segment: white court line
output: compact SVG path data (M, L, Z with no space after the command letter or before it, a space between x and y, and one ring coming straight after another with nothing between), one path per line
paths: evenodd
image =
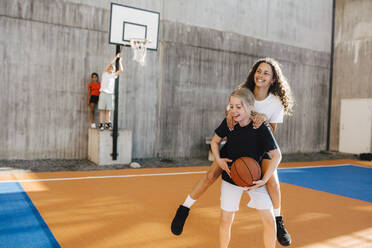
M167 173L163 173L147 174L143 174L123 175L101 176L78 177L64 178L60 178L40 179L32 179L14 180L0 181L0 183L5 183L18 182L22 183L23 182L34 182L55 181L63 181L78 180L97 179L118 178L142 177L159 176L179 175L198 174L203 174L207 172L205 171L198 171L194 172L187 172Z
M293 167L290 167L278 168L278 170L293 169L305 169L310 168L308 169L314 168L318 168L335 167L352 166L358 167L369 168L368 166L357 165L353 164L340 164L336 165L322 165L316 166L318 165L310 166Z
M19 183L26 182L34 182L55 181L63 181L80 180L97 179L118 178L142 177L159 176L181 175L198 174L203 174L207 172L205 171L197 171L195 172L185 172L169 173L165 173L143 174L123 175L101 176L79 177L65 178L61 178L39 179L30 179L16 180L12 180L0 181L0 183L4 183L19 182ZM350 164L341 164L337 165L331 165L309 166L300 167L282 168L278 168L278 170L295 169L300 169L328 167L336 167L349 166L349 165L358 167L369 168L367 167L358 165Z

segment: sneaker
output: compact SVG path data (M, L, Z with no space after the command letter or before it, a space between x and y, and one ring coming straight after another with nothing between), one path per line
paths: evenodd
M279 243L283 246L287 246L291 245L291 238L290 234L289 234L284 226L283 216L278 216L276 217L277 235L277 239Z
M95 129L96 128L96 124L95 123L91 123L91 128Z
M99 130L103 131L104 130L104 126L103 123L100 123L99 126Z
M109 123L105 123L105 129L112 130L112 125L109 121Z
M173 220L171 225L171 229L172 233L176 235L180 235L181 234L183 230L184 224L188 216L189 212L190 209L182 205L180 205Z

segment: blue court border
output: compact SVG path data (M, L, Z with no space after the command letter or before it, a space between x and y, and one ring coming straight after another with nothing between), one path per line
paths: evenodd
M279 181L285 183L291 184L325 192L339 195L372 203L372 168L348 164L347 165L325 166L304 167L296 168L278 168Z
M18 182L0 183L0 247L15 248L61 248L54 236L29 197Z

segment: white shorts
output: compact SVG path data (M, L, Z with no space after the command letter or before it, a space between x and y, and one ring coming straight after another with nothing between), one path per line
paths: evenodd
M101 110L113 110L113 106L114 96L113 94L109 94L101 91L98 104L98 109Z
M220 202L221 200L221 209L225 211L232 212L238 211L242 194L245 190L243 187L237 186L222 180ZM248 207L253 208L260 210L268 209L272 209L273 207L271 199L265 185L264 186L248 191L250 197L250 201L247 205Z

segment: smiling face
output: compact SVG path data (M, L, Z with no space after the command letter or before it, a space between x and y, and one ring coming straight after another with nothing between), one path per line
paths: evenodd
M234 120L234 121L238 122L240 126L245 126L249 123L250 119L250 114L253 109L253 105L248 106L244 106L243 102L242 101L239 97L235 96L231 96L229 101L230 105L230 112Z
M267 89L275 82L273 71L271 67L268 63L263 62L261 63L260 63L254 75L254 78L255 86L261 88L267 88Z

